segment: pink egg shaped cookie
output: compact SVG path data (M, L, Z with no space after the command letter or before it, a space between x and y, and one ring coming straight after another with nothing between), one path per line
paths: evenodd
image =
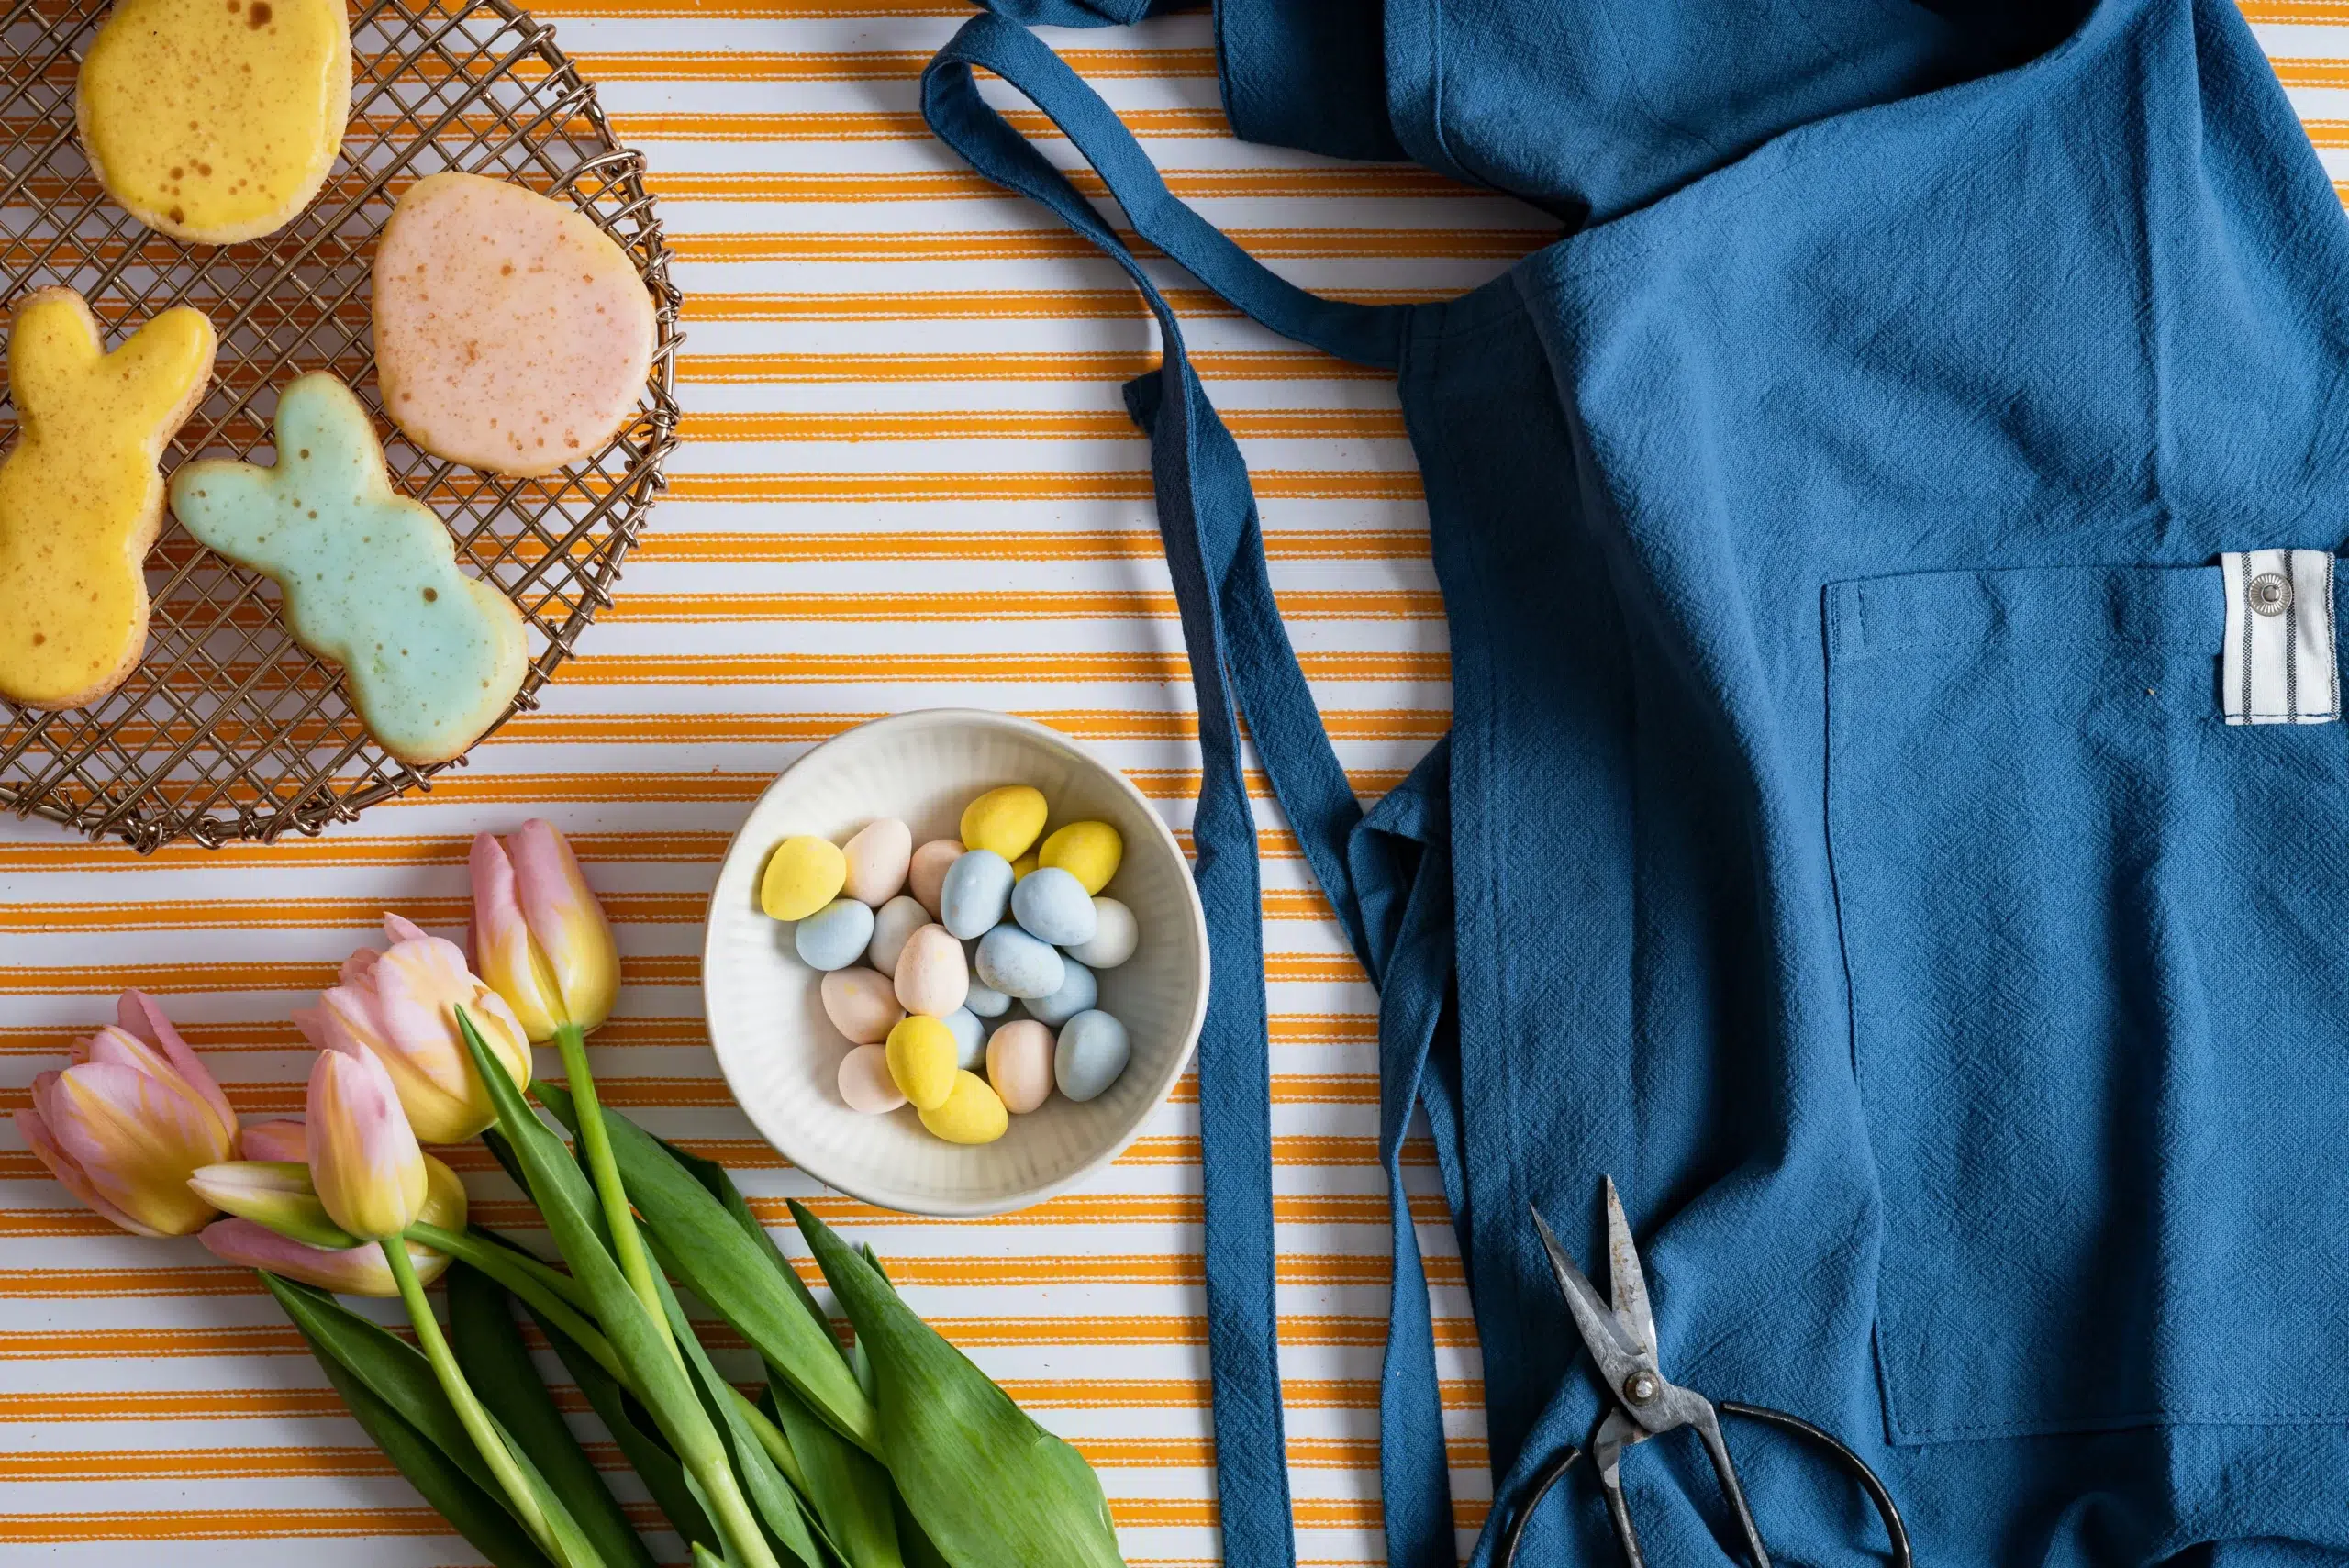
M430 454L495 473L521 477L550 474L600 449L631 417L647 381L655 343L655 305L625 252L579 211L514 184L470 174L440 173L417 181L402 196L380 239L373 267L373 334L383 405L403 434Z

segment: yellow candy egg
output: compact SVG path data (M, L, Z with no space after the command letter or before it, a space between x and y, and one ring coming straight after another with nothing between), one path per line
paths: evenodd
M1044 840L1038 855L1040 865L1064 869L1074 875L1088 895L1098 895L1115 874L1122 860L1122 839L1116 829L1105 822L1088 820L1063 825Z
M811 916L839 897L848 872L844 851L826 840L809 835L788 838L772 854L763 878L760 896L763 912L777 920L795 921Z
M890 1077L908 1101L926 1114L947 1105L959 1076L970 1076L957 1072L958 1046L952 1030L941 1019L925 1015L908 1015L890 1030L885 1044L885 1057Z
M957 1071L953 1075L950 1091L941 1104L919 1111L921 1122L931 1133L950 1142L976 1145L992 1142L1002 1136L1008 1126L1008 1114L1003 1102L984 1079L968 1071Z
M1031 852L1014 862L1012 867L1016 883L1037 869L1040 863L1037 853Z
M1044 828L1048 809L1044 795L1031 785L1005 785L981 795L965 807L960 824L961 841L969 848L989 850L1017 862L1035 843Z

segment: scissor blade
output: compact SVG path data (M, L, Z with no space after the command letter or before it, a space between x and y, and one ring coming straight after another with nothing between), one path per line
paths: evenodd
M1528 1205L1557 1283L1582 1337L1609 1385L1619 1380L1624 1362L1637 1357L1613 1311L1575 1263L1537 1208Z
M1656 1336L1646 1286L1636 1247L1611 1176L1603 1178L1609 1235L1610 1284L1614 1312L1635 1353L1653 1359L1656 1352Z

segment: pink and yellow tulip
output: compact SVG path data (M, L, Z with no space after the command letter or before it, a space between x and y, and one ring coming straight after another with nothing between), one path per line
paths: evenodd
M534 1043L548 1040L563 1026L591 1031L608 1017L619 986L618 962L610 927L564 838L548 821L529 819L503 843L487 832L476 837L470 858L473 897L473 948L481 973L508 1004Z
M402 1108L394 1082L383 1062L370 1052L321 1051L314 1062L306 1104L307 1165L317 1196L334 1223L360 1241L374 1241L397 1235L418 1217L427 1195L428 1179L425 1159Z
M469 970L462 950L396 916L385 916L385 930L393 944L385 952L362 948L342 965L340 984L323 994L319 1008L296 1010L294 1020L312 1043L328 1051L370 1054L386 1068L416 1137L428 1144L455 1143L473 1137L495 1121L495 1108L473 1070L455 1020L456 1008L464 1007L485 1043L518 1088L531 1078L532 1060L522 1026L498 995Z
M31 1085L32 1106L15 1115L18 1132L57 1179L91 1209L127 1231L148 1236L185 1235L199 1229L215 1211L186 1185L191 1171L230 1158L237 1144L237 1118L217 1084L150 998L136 991L122 995L117 1023L74 1042L71 1066L38 1075Z
M309 1245L282 1234L246 1214L282 1218L262 1201L247 1204L242 1190L260 1185L234 1165L214 1166L209 1177L242 1215L218 1220L203 1229L198 1240L216 1255L228 1262L262 1269L338 1293L387 1298L398 1296L398 1287L380 1246L362 1242L339 1250ZM426 1154L427 1195L416 1218L448 1230L462 1231L467 1223L467 1195L457 1173L440 1160ZM429 1284L445 1272L450 1261L448 1255L411 1241L406 1247L420 1280ZM303 1134L298 1121L264 1124Z

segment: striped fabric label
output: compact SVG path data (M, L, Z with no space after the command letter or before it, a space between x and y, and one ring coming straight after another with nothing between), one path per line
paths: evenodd
M2273 549L2221 555L2226 606L2220 693L2229 725L2310 724L2335 722L2340 718L2339 682L2334 629L2333 557L2324 550Z

